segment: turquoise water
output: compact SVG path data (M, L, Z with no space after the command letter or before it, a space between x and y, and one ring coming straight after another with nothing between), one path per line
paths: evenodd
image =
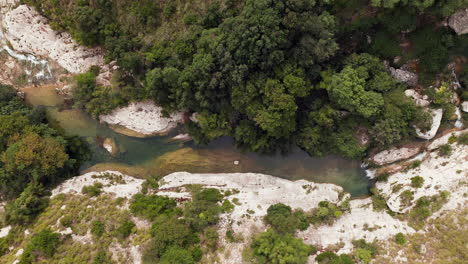
M34 92L26 90L26 98L32 105L43 105L47 107L48 116L52 119L56 120L59 124L68 134L82 136L89 144L93 154L93 159L82 166L83 170L99 164L114 164L130 167L146 168L148 172L157 169L159 157L173 153L183 165L185 152L179 155L177 150L189 150L208 159L205 170L215 172L258 172L293 180L304 179L315 182L326 183L333 183L341 186L354 197L368 195L370 182L361 168L359 161L346 160L335 156L330 156L322 158L313 158L298 148L288 155L263 155L252 153L244 153L234 147L234 143L230 137L221 138L212 142L206 146L198 146L191 142L183 143L171 141L170 137L176 135L177 131L167 136L159 136L147 138L139 138L126 136L118 133L106 126L91 118L81 111L75 109L59 110L63 104L63 99L56 95L51 87L44 89L34 88ZM114 157L103 148L100 143L105 138L112 138L119 147L120 154ZM187 166L183 166L183 170L191 172L191 164L187 160ZM192 171L199 172L199 166ZM237 160L240 165L232 165ZM177 170L177 166L171 170Z

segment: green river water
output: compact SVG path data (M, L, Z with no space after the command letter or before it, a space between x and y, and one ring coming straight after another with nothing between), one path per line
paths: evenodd
M226 137L213 141L207 146L198 146L191 142L184 143L176 142L170 140L171 135L146 138L129 137L118 133L106 126L93 119L81 111L75 109L61 110L64 99L57 95L52 86L39 86L25 89L27 101L33 105L42 105L47 107L48 117L58 121L59 125L69 134L84 137L90 144L93 155L92 160L83 165L83 170L91 170L114 169L129 174L143 177L149 173L158 173L165 174L175 171L204 172L258 172L293 180L304 179L315 182L326 183L333 183L341 186L354 197L364 196L369 193L370 182L360 165L360 161L352 161L333 156L321 158L312 158L303 151L298 149L286 156L278 155L269 156L252 153L243 153L234 146L231 138ZM104 138L113 138L120 149L120 154L114 157L98 144ZM238 165L234 165L234 161L239 161Z

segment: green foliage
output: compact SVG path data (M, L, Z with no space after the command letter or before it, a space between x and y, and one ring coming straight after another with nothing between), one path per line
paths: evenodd
M416 205L409 214L412 220L419 222L425 220L435 212L438 211L447 200L449 193L447 192L442 192L438 195L435 195L430 197L424 196L420 198L416 201Z
M468 133L466 133L464 134L459 136L458 139L458 143L464 145L468 145Z
M405 235L402 233L400 232L396 234L395 237L395 242L400 245L402 245L406 244L407 241Z
M30 183L24 190L18 198L12 202L7 204L5 210L6 218L6 222L12 224L27 224L32 222L36 217L40 213L48 206L48 198L44 196L48 193L46 193L41 185L34 184Z
M162 255L160 263L163 264L191 264L195 263L190 251L187 250L177 246L174 246L170 248Z
M110 264L112 263L109 257L106 252L107 251L101 250L99 251L98 251L93 261L93 264Z
M298 263L296 264L307 263L309 255L316 251L313 247L305 244L302 240L295 238L290 234L281 235L272 229L269 230L255 237L251 245L254 255L259 263L270 263L274 264L285 263Z
M154 220L158 216L162 214L167 214L171 213L176 206L176 202L172 199L162 196L152 195L136 194L133 199L130 205L130 209L132 213L138 216L144 217L150 220Z
M446 144L439 147L439 155L444 156L449 156L452 152L452 147L448 144Z
M411 178L411 186L415 188L421 188L423 186L424 182L424 178L420 176L416 176Z
M304 231L310 225L305 215L302 211L298 211L293 213L291 207L280 203L271 206L267 210L267 214L264 219L272 226L274 230L281 234L289 233L292 234L299 228Z
M106 232L105 228L105 224L102 221L96 220L91 223L91 233L96 236L99 237L100 237Z
M134 222L130 220L125 220L118 228L117 230L118 234L124 238L128 237L128 236L134 232L135 232L135 228L136 226Z
M56 250L60 243L60 235L51 231L50 229L42 229L41 231L32 237L21 256L19 263L24 264L36 263L40 259L51 257L54 255Z
M339 256L334 253L329 251L326 251L316 256L315 260L319 263L322 264L353 264L355 263L351 258L350 256L343 254Z
M338 206L337 205L327 201L321 201L318 208L313 209L311 212L311 220L310 218L311 223L315 223L320 224L324 223L327 224L331 224L343 214L344 212L349 210L348 206L347 208L347 203L343 203L342 205Z
M92 197L95 197L100 195L102 191L102 187L103 187L102 183L96 182L92 185L83 186L82 188L82 192L83 194L87 194Z

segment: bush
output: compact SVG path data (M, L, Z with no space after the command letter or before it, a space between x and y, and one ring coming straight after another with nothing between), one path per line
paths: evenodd
M6 215L6 222L10 224L24 224L31 223L48 205L49 201L48 197L43 197L46 193L41 185L34 184L30 183L17 199L13 202L6 205L5 213Z
M411 186L415 188L421 188L423 186L424 182L424 178L423 178L420 176L416 176L411 178Z
M318 208L314 209L311 213L311 222L314 223L322 223L331 224L343 214L343 212L348 210L349 209L344 206L338 206L335 204L325 201L321 201Z
M295 263L299 264L306 263L309 255L316 252L315 248L309 245L304 244L302 240L296 238L290 234L281 235L272 229L269 230L255 237L251 245L254 255L259 263Z
M439 154L442 156L447 156L451 154L452 152L452 147L450 145L446 144L441 146L440 146L439 150Z
M99 250L94 259L93 264L110 264L112 263L109 258L109 257L106 252L106 251L103 250Z
M328 251L327 251L318 255L315 259L318 263L322 264L353 264L355 263L350 256L346 255L343 254L339 256L332 252Z
M293 213L291 207L288 206L281 203L277 203L279 204L271 205L267 210L267 214L264 219L279 233L294 233L298 229L305 230L309 225L308 219L305 214L301 211L297 211Z
M60 219L60 224L64 227L71 227L73 222L74 217L73 217L70 215L66 215L61 218Z
M135 231L134 229L136 225L135 224L133 221L129 220L125 220L119 227L117 230L118 234L125 238L129 236L129 235Z
M101 237L105 232L105 224L102 222L98 220L96 220L91 223L91 233L96 236L99 237Z
M40 232L33 236L29 244L28 244L21 257L19 264L25 264L36 263L37 259L41 259L53 256L60 242L60 235L51 231L50 229L42 229Z
M102 183L96 182L92 185L84 186L82 188L82 193L85 194L90 195L88 196L94 197L98 196L101 194L102 190L101 190L103 186Z
M400 232L396 234L395 237L395 242L400 245L402 245L406 244L407 241L405 235L402 233Z
M162 196L152 195L136 194L133 199L130 205L130 210L134 215L144 217L150 220L154 220L158 215L171 213L176 206L175 200Z
M195 262L191 253L191 252L183 248L176 246L172 246L174 247L171 247L162 255L160 263L163 264L191 264L195 263Z
M464 145L468 145L468 133L466 133L458 137L458 143Z

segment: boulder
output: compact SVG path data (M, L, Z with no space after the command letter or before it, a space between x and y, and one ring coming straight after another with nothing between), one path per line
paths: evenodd
M103 143L103 148L107 150L112 156L117 156L119 153L118 147L114 139L110 138L105 138L104 142Z
M424 107L429 106L430 103L428 99L429 99L427 95L422 95L417 92L413 89L409 89L405 90L405 95L409 97L412 97L416 105L419 106Z
M372 161L376 164L380 166L396 162L397 161L408 159L415 156L416 155L420 152L420 148L418 147L409 147L395 148L395 147L388 150L384 150L384 151L378 153L369 159Z
M431 129L429 131L423 132L419 129L420 128L415 127L417 136L420 138L430 140L428 139L432 139L436 134L441 123L442 118L443 114L443 110L442 109L438 109L436 110L432 110L432 117L433 117Z
M464 112L468 112L468 101L464 101L461 105L463 113Z
M395 69L391 67L389 67L390 72L392 76L401 82L402 82L410 86L416 86L418 83L418 75L415 73L408 71L400 69Z
M468 8L461 10L454 14L449 18L449 25L458 35L467 34L468 32Z

